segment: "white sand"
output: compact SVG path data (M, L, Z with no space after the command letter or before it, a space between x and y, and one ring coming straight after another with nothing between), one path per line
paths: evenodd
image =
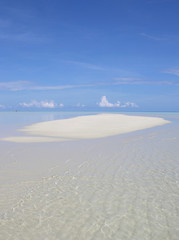
M26 133L32 135L36 135L31 137L11 137L5 138L2 140L17 142L47 142L62 141L80 139L88 139L101 138L135 131L153 127L168 123L170 122L161 118L151 117L135 116L131 116L119 114L99 114L97 115L82 116L69 119L64 119L37 123L30 126L28 126L20 130ZM44 136L42 137L35 137L37 136Z

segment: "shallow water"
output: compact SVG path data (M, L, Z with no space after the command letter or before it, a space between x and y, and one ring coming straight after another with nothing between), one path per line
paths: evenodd
M179 114L155 113L149 115L163 117L173 123L162 126L127 134L100 139L71 142L23 144L0 142L0 177L0 239L6 240L37 239L61 240L72 239L85 240L90 239L123 240L127 239L138 240L178 240L179 230ZM4 126L11 124L12 129L3 127L3 136L11 134L17 126L23 125L25 121L13 120L12 116L11 123L5 122ZM35 122L36 118L32 116L28 123Z

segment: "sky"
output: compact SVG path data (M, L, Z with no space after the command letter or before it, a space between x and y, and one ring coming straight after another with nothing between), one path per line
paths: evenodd
M179 111L179 13L179 0L173 0L59 0L0 0L0 111L22 110L20 111L40 110L66 111L64 110L92 111Z

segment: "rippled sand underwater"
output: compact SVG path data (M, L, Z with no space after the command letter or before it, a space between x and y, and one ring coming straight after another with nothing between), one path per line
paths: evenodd
M179 230L179 171L178 126L172 124L143 131L104 139L51 144L34 144L16 145L12 144L8 145L9 152L3 157L13 156L6 168L1 170L1 180L5 183L1 185L0 211L0 239L5 240L37 239L62 240L70 239L86 240L90 239L119 240L131 239L136 240L178 240ZM34 172L31 177L28 172L28 171ZM12 177L7 176L8 170ZM26 156L26 160L22 159Z

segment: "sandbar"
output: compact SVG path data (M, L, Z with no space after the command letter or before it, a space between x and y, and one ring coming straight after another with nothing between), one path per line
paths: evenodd
M121 114L99 114L95 115L81 116L68 119L63 119L36 123L32 125L25 127L19 130L30 136L31 137L21 136L15 136L2 139L6 141L17 142L49 142L68 141L82 139L89 139L102 138L122 134L145 129L153 127L162 125L170 122L162 118L155 117L137 116L132 116Z

